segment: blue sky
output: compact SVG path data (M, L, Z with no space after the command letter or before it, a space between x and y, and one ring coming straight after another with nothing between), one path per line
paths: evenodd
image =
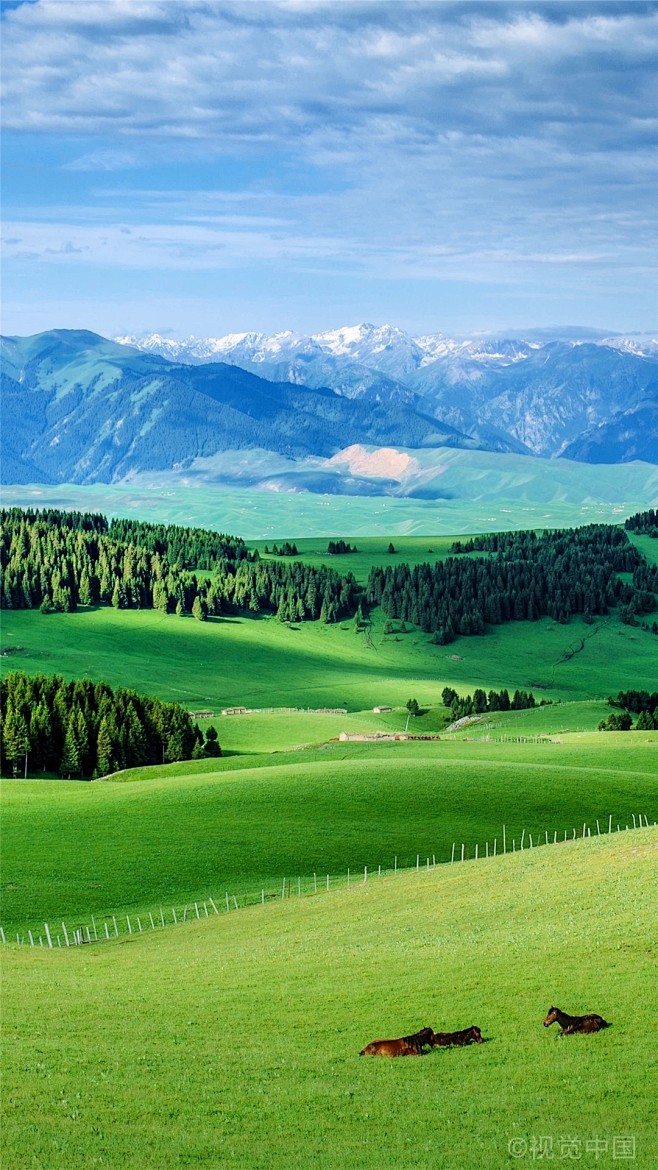
M250 329L316 331L358 321L391 322L414 333L453 333L574 324L623 331L656 329L658 3L617 3L445 3L324 0L34 0L2 4L4 97L3 331L29 333L53 327L89 328L105 334L157 331L173 336L214 335Z

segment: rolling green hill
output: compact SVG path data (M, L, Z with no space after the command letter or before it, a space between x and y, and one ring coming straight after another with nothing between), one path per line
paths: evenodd
M590 736L560 743L333 743L316 750L178 764L118 774L118 780L93 783L3 781L3 899L1 923L9 932L67 919L69 928L114 914L145 913L215 897L280 892L283 878L304 878L306 890L313 873L345 881L347 869L358 871L413 865L417 856L449 861L453 843L469 857L501 843L504 823L510 850L530 841L589 827L633 824L634 815L658 820L655 761L658 732Z
M652 829L421 873L211 919L114 943L55 952L3 947L4 1065L4 1164L14 1170L60 1170L97 1165L113 1170L166 1170L183 1165L242 1170L481 1170L528 1163L540 1137L550 1138L557 1160L569 1148L594 1165L593 1142L598 1140L599 1165L616 1165L617 1152L631 1149L636 1170L654 1170L658 1156L651 1068L655 975L653 928L657 831ZM404 1034L430 1023L436 1030L466 1027L479 1024L487 1043L466 1049L438 1050L418 1060L380 1061L359 1058L359 1049L374 1037ZM572 1012L599 1011L613 1024L605 1033L561 1039L541 1023L552 1002Z

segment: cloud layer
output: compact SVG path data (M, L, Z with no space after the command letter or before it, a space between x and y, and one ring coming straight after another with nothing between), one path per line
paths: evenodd
M658 9L655 3L386 3L178 0L41 0L7 11L4 20L5 127L22 140L57 142L65 151L59 166L87 183L83 207L32 198L29 216L14 205L9 258L161 269L278 265L391 280L466 280L531 288L533 279L582 292L608 282L649 295L655 262L656 188ZM185 181L177 186L150 176L176 162ZM213 180L194 182L198 166L213 167ZM148 181L128 185L140 166ZM110 191L111 172L123 175L120 186Z

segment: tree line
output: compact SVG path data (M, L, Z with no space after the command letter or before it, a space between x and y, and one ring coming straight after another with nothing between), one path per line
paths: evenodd
M334 555L342 555L356 553L358 552L357 547L351 545L347 542L341 539L336 541L330 540L327 547L327 553Z
M262 561L256 553L250 555L240 539L209 533L204 547L204 530L175 530L170 538L168 526L144 525L125 520L105 526L105 518L57 511L33 512L11 509L2 513L2 534L0 538L0 603L4 609L39 608L44 612L70 612L80 606L104 604L120 609L155 609L163 613L191 614L198 619L239 611L275 613L282 621L313 620L332 622L355 613L360 591L353 575L341 576L330 568ZM193 553L213 567L209 576L200 577L185 566ZM119 539L110 533L132 534L136 539Z
M658 538L658 510L654 509L650 509L646 511L637 513L628 518L625 522L625 528L638 534L643 534L654 538Z
M482 688L477 688L472 695L460 696L453 688L445 687L442 692L442 701L445 707L450 708L452 719L456 720L464 717L494 712L535 708L538 704L532 693L517 689L511 698L507 689L503 689L498 692L491 690L487 694ZM541 699L539 706L545 705L551 701Z
M658 692L649 692L644 690L619 691L616 697L610 696L608 700L609 705L623 710L612 713L598 724L598 730L629 730L633 727L632 714L638 715L635 725L635 730L651 730L658 729Z
M454 555L441 562L411 566L405 564L371 569L366 588L367 603L381 606L386 617L407 620L431 635L435 644L447 644L461 635L484 634L488 626L549 616L562 623L581 613L586 621L609 612L610 607L620 606L620 613L631 621L656 609L654 590L658 588L658 575L632 543L623 529L608 525L590 525L579 529L550 531L540 535L532 531L495 534L457 542L451 547ZM467 558L461 554L476 551L490 555ZM633 573L632 582L623 581L619 573Z
M100 777L121 769L221 754L215 729L209 729L204 738L198 726L179 704L141 695L124 688L113 689L106 683L85 679L66 682L61 675L30 675L16 670L0 681L2 749L1 762L3 775L22 775L39 772L54 772L64 777Z

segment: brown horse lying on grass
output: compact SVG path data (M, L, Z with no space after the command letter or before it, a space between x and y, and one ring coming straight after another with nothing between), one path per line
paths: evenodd
M611 1026L600 1015L593 1013L572 1017L558 1008L551 1006L543 1023L546 1028L557 1021L561 1029L560 1035L568 1035L578 1033L592 1033Z
M477 1026L472 1026L464 1030L450 1033L434 1033L430 1041L431 1048L447 1046L464 1046L474 1042L480 1044L484 1042L480 1030Z
M362 1050L359 1055L395 1057L410 1055L421 1056L423 1045L429 1044L433 1035L433 1029L427 1026L415 1034L397 1039L373 1041Z

